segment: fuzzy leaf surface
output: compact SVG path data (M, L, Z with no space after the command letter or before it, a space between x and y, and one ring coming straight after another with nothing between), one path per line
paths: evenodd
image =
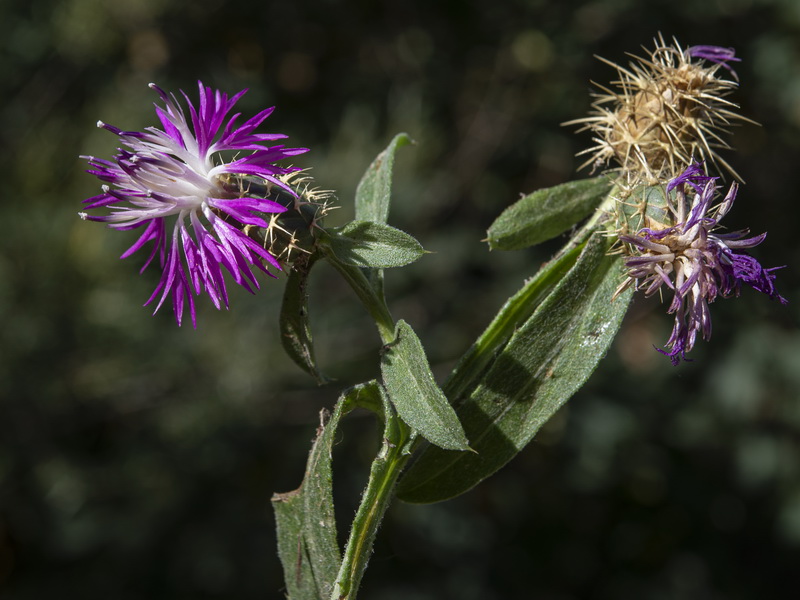
M391 198L393 165L397 149L412 142L410 137L405 132L396 135L387 147L376 158L366 171L357 187L355 201L355 220L370 221L383 224L387 222Z
M348 265L371 269L398 267L414 262L425 253L420 243L410 235L389 225L368 221L353 221L340 228L330 230L324 241L339 260Z
M399 483L398 496L407 502L426 503L448 499L465 492L500 468L526 446L544 423L583 385L607 351L627 310L631 295L630 289L612 301L612 297L623 276L620 256L608 256L609 240L597 233L590 238L576 263L530 317L514 334L457 411L474 453L456 453L428 446Z
M607 196L612 187L612 181L605 175L593 178L573 181L537 191L522 198L504 210L488 229L488 243L492 249L507 250L515 250L529 247L560 235L591 214Z
M326 600L330 597L341 563L341 553L338 545L332 493L331 452L340 418L352 407L350 396L357 392L357 385L342 396L327 422L321 422L307 462L306 472L301 486L293 491L272 496L272 504L276 519L279 557L283 566L286 588L290 600ZM326 420L324 410L320 421Z
M384 351L381 363L381 370L385 387L392 403L403 420L423 437L437 446L453 450L470 450L469 445L463 429L453 408L435 381L422 345L413 329L405 321L401 320L397 324L395 341Z

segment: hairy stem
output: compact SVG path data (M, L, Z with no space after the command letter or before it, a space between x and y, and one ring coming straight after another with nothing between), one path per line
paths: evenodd
M337 259L331 252L326 254L329 261L345 279L357 295L375 322L380 336L384 344L391 343L394 339L395 323L389 311L384 298L378 294L373 286L360 268L346 264Z
M386 422L383 444L379 453L372 465L369 480L354 520L345 550L342 564L330 600L354 600L371 554L376 534L385 513L393 498L393 493L396 482L410 455L404 445L410 436L410 429L386 406Z

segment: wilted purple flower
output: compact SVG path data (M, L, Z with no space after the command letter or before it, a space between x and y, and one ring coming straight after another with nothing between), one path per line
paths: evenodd
M143 132L125 131L98 121L99 126L119 136L122 146L112 161L84 156L92 168L87 171L105 182L100 195L84 200L87 209L108 208L112 212L99 216L80 213L81 218L108 223L114 229L127 230L144 227L142 235L120 258L126 258L152 240L153 246L142 272L157 254L163 271L158 285L145 305L159 298L154 313L171 293L176 320L180 326L185 304L189 305L192 321L196 326L196 315L192 289L197 296L205 290L217 308L229 303L223 275L223 267L237 284L252 292L260 286L252 270L254 266L270 275L267 265L280 269L278 260L242 231L247 226L269 227L262 213L282 213L286 208L275 201L251 195L238 177L253 177L296 194L278 178L298 169L274 165L276 161L303 153L306 149L267 144L286 135L253 132L275 109L263 110L242 124L236 124L240 113L227 117L246 89L230 97L199 82L199 107L195 107L185 93L181 92L188 105L188 117L173 94L168 95L153 83L149 86L160 95L164 105L155 107L163 128L149 127ZM233 151L237 154L227 161L219 154L224 151ZM176 217L170 226L166 220Z
M726 63L730 62L739 62L742 60L735 56L735 50L732 48L723 48L718 46L708 45L698 45L687 48L686 52L689 57L704 59L722 66L730 71L738 79L737 75L731 66Z
M675 315L675 324L666 345L670 350L658 350L669 357L675 366L692 349L699 333L707 341L711 335L711 322L708 304L719 297L738 296L742 282L784 304L785 299L777 293L773 285L775 268L765 269L753 257L735 251L756 246L766 238L766 233L748 238L748 230L725 233L714 233L719 221L731 210L738 188L734 182L720 204L710 207L716 193L716 178L707 176L701 163L694 163L667 185L666 193L667 212L673 225L660 228L643 228L635 235L619 235L619 239L629 244L636 254L625 259L628 277L620 289L634 283L637 289L643 289L646 296L651 296L666 286L675 293L667 313Z

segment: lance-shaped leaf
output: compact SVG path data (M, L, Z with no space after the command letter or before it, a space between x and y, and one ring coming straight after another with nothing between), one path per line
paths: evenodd
M353 407L363 405L373 408L381 402L376 381L352 387L343 394L329 419L325 420L325 410L321 415L321 423L310 453L303 482L297 490L273 496L272 503L276 518L279 555L283 566L286 586L290 600L329 600L342 561L337 539L332 493L331 453L340 419Z
M395 136L386 149L379 154L364 174L356 190L355 207L355 219L380 223L387 223L391 197L393 164L396 152L399 147L409 144L411 140L407 134L401 133Z
M280 318L281 342L288 356L304 370L313 376L320 385L329 381L318 368L314 354L313 340L310 329L308 310L308 296L306 288L310 270L316 260L315 256L304 256L297 258L290 270L284 293Z
M443 385L443 390L454 406L461 404L465 390L471 390L502 348L514 333L530 316L539 305L559 283L576 262L583 248L579 241L576 246L571 242L560 253L540 268L536 274L525 282L524 286L515 294L509 298L486 329L461 358Z
M417 240L405 232L390 226L369 221L353 221L340 228L328 230L323 242L342 263L363 268L386 268L403 266L415 261L426 252Z
M491 249L514 250L531 246L552 238L566 231L591 214L607 196L612 187L612 182L606 175L593 178L574 181L539 190L521 199L503 211L488 230L488 241Z
M422 344L414 331L405 321L401 320L397 323L394 340L384 351L381 363L381 370L385 387L390 399L401 419L427 440L440 447L455 450L469 450L469 445L463 429L453 408L435 381L430 369Z
M587 243L579 259L559 284L515 333L458 410L459 417L474 453L456 453L428 446L399 483L398 496L403 500L420 503L440 501L463 493L496 471L524 448L543 424L582 386L606 352L622 321L630 300L630 290L611 300L623 276L620 256L608 256L609 240L596 233Z
M387 223L392 193L392 181L394 160L397 149L412 142L406 133L400 133L394 137L386 149L382 151L368 168L360 181L356 191L355 206L355 219L383 224ZM366 270L365 274L371 286L380 297L384 297L384 276L381 268L371 268Z

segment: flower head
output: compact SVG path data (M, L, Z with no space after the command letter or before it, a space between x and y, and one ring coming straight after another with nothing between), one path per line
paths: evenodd
M595 169L615 161L628 184L652 184L672 178L690 165L694 157L720 164L736 176L732 169L718 154L718 150L730 148L723 138L732 122L746 119L735 112L738 106L725 99L737 86L737 82L721 77L726 69L735 79L736 75L729 63L739 61L732 49L703 45L682 49L676 41L669 46L660 35L647 58L632 56L635 60L626 68L602 59L617 70L619 79L613 83L614 89L598 85L602 92L595 95L592 115L565 124L582 124L582 130L592 130L595 145L578 154L589 154L589 159L581 166L593 165Z
M766 233L749 238L747 230L725 233L716 232L720 220L731 210L739 187L734 182L722 202L712 206L717 187L717 178L707 176L701 163L694 163L671 181L661 193L664 204L657 217L642 216L646 226L633 235L620 234L619 239L626 244L630 255L624 260L627 276L617 293L633 284L648 297L666 288L674 293L667 313L675 315L675 323L667 344L668 350L659 350L677 364L693 347L699 334L707 341L711 335L711 322L708 304L720 297L738 296L743 283L783 303L787 301L774 289L775 268L764 269L755 258L737 251L758 246L766 237Z
M163 106L155 105L163 129L149 127L143 132L125 131L98 121L98 126L118 135L122 147L111 161L85 156L92 168L87 171L104 182L101 194L84 201L88 210L103 208L111 210L105 215L79 214L84 219L108 223L110 227L121 230L143 228L142 236L120 257L125 259L149 242L153 242L149 257L142 268L146 269L157 255L162 271L160 281L146 304L156 301L155 313L170 294L178 325L187 303L194 325L196 318L193 294L207 293L217 308L229 305L223 272L227 271L236 283L252 292L259 287L253 266L269 274L268 265L280 270L279 261L264 247L248 236L248 228L270 228L270 223L264 218L287 211L285 204L268 198L268 194L255 194L243 181L258 181L263 189L279 189L296 198L298 194L285 181L286 176L299 169L275 165L276 161L303 153L307 149L268 145L286 135L254 132L272 112L273 108L264 110L242 123L237 123L240 113L228 116L246 89L230 97L199 82L199 106L193 105L188 96L181 92L188 106L188 115L173 94L167 94L153 83L149 86L160 95ZM236 155L227 162L220 153L229 151Z

